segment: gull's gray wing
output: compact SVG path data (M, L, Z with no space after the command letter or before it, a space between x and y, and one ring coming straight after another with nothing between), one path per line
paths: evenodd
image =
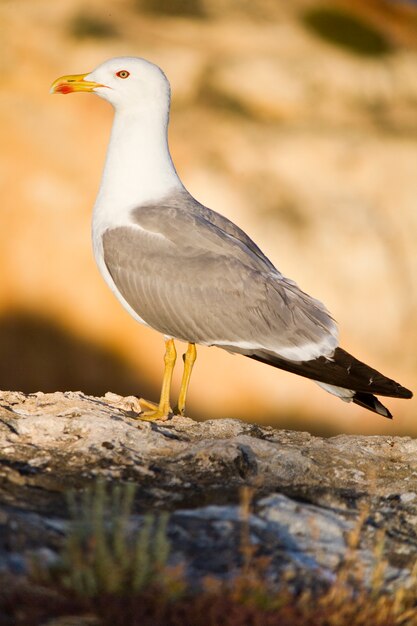
M187 213L201 219L202 218L239 242L268 267L275 272L279 273L278 271L252 239L240 228L226 217L206 207L200 203L186 190L182 189L173 193L158 206L168 209L178 209L182 210L186 209ZM144 205L139 209L142 214L147 212L148 205ZM154 209L155 205L148 207Z
M301 361L332 354L337 344L337 333L335 323L321 303L304 293L292 282L284 278L246 234L227 219L199 204L190 196L179 201L178 194L173 198L167 198L161 203L138 207L131 212L131 225L107 229L103 235L103 250L105 263L117 288L128 303L148 325L165 334L182 340L208 345L221 345L230 349L263 348L285 358Z

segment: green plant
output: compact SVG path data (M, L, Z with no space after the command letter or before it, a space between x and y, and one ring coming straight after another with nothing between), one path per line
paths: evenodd
M135 490L134 484L117 485L108 491L103 482L99 482L92 488L86 489L78 498L75 493L68 494L68 504L70 515L70 527L66 539L61 560L55 573L64 588L74 591L77 595L91 597L103 594L135 594L147 586L167 583L167 564L170 548L166 533L168 517L164 512L157 517L151 514L146 514L139 529L135 532L132 522L132 512Z

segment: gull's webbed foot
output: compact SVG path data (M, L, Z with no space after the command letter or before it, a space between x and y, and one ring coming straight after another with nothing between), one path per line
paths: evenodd
M169 419L169 418L173 416L173 412L171 408L165 409L158 407L154 410L143 412L139 416L139 421L151 421L149 422L158 421L165 421Z
M139 402L141 409L138 419L144 421L165 421L170 418L174 414L169 404L163 405L157 404L140 397ZM143 411L143 406L150 410L147 411Z

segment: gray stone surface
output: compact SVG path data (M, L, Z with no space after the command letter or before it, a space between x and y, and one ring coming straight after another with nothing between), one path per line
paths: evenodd
M185 561L191 579L197 581L209 574L227 578L242 562L242 532L247 533L256 555L270 557L269 574L274 581L283 574L312 585L331 580L340 564L352 557L350 535L357 533L360 540L354 550L356 562L360 561L366 579L370 581L384 531L385 585L394 586L409 584L417 552L417 441L409 438L389 437L341 436L325 439L302 432L283 431L227 419L199 423L185 417L176 417L166 422L150 423L136 420L137 399L108 394L103 398L88 397L79 392L25 395L17 392L1 392L0 400L0 572L25 573L28 554L38 553L46 563L54 561L68 527L65 493L71 488L82 489L101 478L109 482L132 481L136 483L135 520L139 524L144 511L167 510L171 512L169 527L173 562ZM240 501L241 487L251 487L250 513L244 517Z

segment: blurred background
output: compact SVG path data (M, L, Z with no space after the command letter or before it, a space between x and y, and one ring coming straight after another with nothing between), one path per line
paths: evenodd
M163 340L156 332L138 325L120 306L99 275L93 259L90 241L90 216L99 184L113 113L108 104L85 93L63 98L47 94L52 81L62 74L87 72L103 61L117 55L142 56L162 66L171 81L173 96L170 132L171 151L180 176L196 199L234 220L252 236L283 273L297 281L304 290L325 302L340 326L343 347L417 392L417 250L417 11L414 4L399 1L235 0L0 0L1 53L0 250L0 388L28 391L81 390L90 394L137 394L157 399L162 375ZM189 396L188 414L197 419L234 417L322 434L352 432L417 435L416 401L386 401L395 416L393 423L326 394L311 382L217 349L200 348ZM182 372L179 361L175 381L175 392Z

